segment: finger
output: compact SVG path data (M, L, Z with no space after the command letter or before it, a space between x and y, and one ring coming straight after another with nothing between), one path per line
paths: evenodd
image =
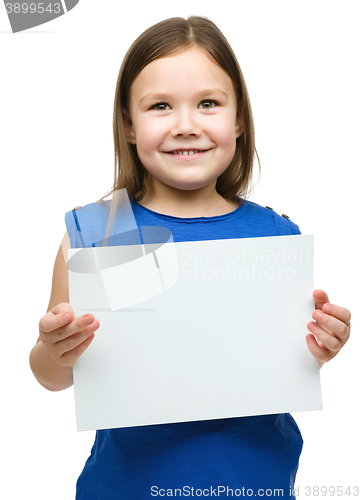
M315 358L319 363L324 363L328 361L331 357L328 351L323 347L318 344L314 336L312 335L307 335L306 338L307 344L310 352Z
M343 307L328 303L329 304L324 304L322 308L322 311L338 319L345 323L348 326L350 326L351 316L351 314L349 310Z
M62 350L62 354L75 348L83 342L87 338L99 328L100 324L98 320L95 320L93 323L82 329L60 340L56 344L56 348Z
M98 329L100 325L99 321L95 320L92 324L81 330L69 336L54 343L52 347L53 357L61 364L62 364L60 360L63 358L66 353L72 351L82 344L90 337L94 338L94 332Z
M48 312L40 319L39 324L39 328L43 333L48 333L59 328L64 326L69 323L74 319L74 315L73 311L71 307L68 303L63 303L58 305Z
M69 322L64 315L59 313L55 316L49 317L46 315L41 319L39 324L44 328L44 323L46 329L40 329L43 342L47 345L56 343L71 336L77 332L82 330L93 323L95 320L93 315L89 313L79 317L69 323ZM67 321L67 324L63 325L64 321Z
M346 339L349 335L349 327L342 321L333 316L326 314L319 310L315 310L312 315L313 319L315 319L320 326L322 326L325 331L341 340Z
M329 299L327 293L320 289L316 289L313 293L313 297L315 302L315 308L318 309L322 309L323 305L329 303Z
M93 340L95 336L93 332L90 336L77 346L71 350L68 351L63 354L58 362L60 364L66 366L74 366L74 365L78 359L89 346Z
M310 322L307 326L308 330L317 338L317 340L323 344L321 347L326 349L334 353L338 352L341 349L342 345L341 341L335 336L325 331L321 326L314 322Z
M68 324L60 328L55 332L56 336L56 342L60 341L67 338L84 329L92 325L96 321L93 315L89 313L85 314L76 318Z

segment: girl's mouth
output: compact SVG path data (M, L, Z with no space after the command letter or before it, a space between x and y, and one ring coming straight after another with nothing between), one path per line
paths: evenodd
M174 155L177 156L183 156L187 157L192 156L198 156L208 151L209 150L192 149L194 150L176 150L165 152L168 154Z

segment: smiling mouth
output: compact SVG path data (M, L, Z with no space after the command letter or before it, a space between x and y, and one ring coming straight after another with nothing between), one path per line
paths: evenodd
M196 149L192 150L178 150L170 151L166 152L167 154L178 155L188 156L206 152L207 150L203 150Z

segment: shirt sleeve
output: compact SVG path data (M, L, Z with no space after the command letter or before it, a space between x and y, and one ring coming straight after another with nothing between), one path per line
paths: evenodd
M272 213L277 232L277 235L294 235L301 234L301 232L298 226L298 225L293 222L287 217L281 216L278 214L272 211Z
M85 246L83 240L82 242L82 237L81 230L76 212L76 209L70 211L65 214L65 222L67 230L70 240L71 248L82 248Z

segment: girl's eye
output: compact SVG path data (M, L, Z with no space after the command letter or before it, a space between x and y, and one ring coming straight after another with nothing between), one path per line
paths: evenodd
M210 109L220 104L217 101L213 100L203 100L200 104L199 106L203 109ZM164 111L170 109L170 106L166 103L160 102L162 103L157 103L150 108L156 110L160 111Z
M203 109L210 109L218 105L218 102L213 100L205 100L201 102L200 105L202 108Z
M162 111L167 109L166 107L170 108L168 104L166 103L158 103L154 105L151 109L159 110Z

